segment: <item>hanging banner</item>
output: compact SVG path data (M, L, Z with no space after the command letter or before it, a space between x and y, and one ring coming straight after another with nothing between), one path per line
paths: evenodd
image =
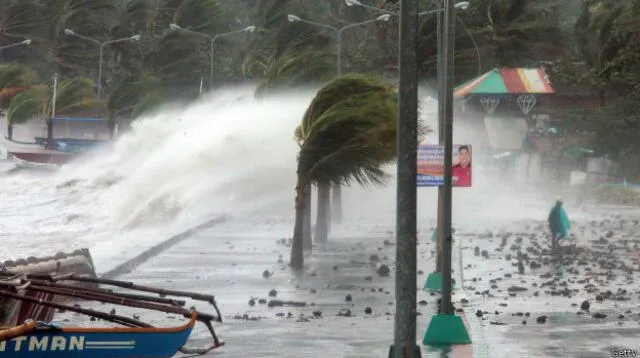
M444 146L434 145L420 145L418 152L418 167L417 186L422 187L435 187L444 185ZM471 187L472 182L471 145L453 145L453 158L452 179L454 187Z

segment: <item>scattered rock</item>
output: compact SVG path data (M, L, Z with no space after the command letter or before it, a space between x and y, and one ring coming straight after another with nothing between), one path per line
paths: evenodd
M582 302L580 306L581 310L585 311L589 311L590 307L590 305L589 301L586 300Z
M384 264L379 264L377 267L376 272L379 276L384 277L388 277L390 273L390 269L389 269L388 265Z

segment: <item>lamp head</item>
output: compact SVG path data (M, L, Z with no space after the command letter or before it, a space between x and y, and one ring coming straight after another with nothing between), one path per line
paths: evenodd
M22 42L24 45L30 45L32 41L31 39L27 39Z
M64 33L67 35L75 35L75 32L70 29L64 29Z
M249 26L243 29L243 31L248 32L254 32L256 29L256 27L252 25L250 26Z
M141 39L141 35L139 34L132 36L129 38L134 41L139 41Z
M470 3L467 1L463 1L456 3L454 6L455 9L465 10L469 7Z
M288 14L287 17L288 21L291 22L296 22L301 21L301 18L297 16L292 14Z
M389 14L383 14L376 18L377 21L388 21L390 19L391 15Z
M345 0L345 4L348 6L360 6L363 4L356 0Z
M170 29L173 30L181 30L182 28L178 25L174 23L171 23L169 26Z

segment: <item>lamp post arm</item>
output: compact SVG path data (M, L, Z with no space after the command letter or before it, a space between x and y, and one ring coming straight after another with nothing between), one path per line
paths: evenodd
M211 38L211 42L214 43L218 40L217 39L224 37L241 33L246 32L248 31L245 29L240 29L238 30L237 30L225 33L219 34L216 35Z
M93 38L79 34L74 32L71 35L94 43L100 46L101 44L102 46L102 42Z
M111 40L105 41L100 44L102 46L104 46L116 43L130 41L133 39L130 37L125 37L127 38L123 38Z
M212 36L200 32L185 28L180 27L178 30L179 31L192 34L200 37L208 39L210 41L212 40Z
M303 19L300 19L295 21L300 22L301 22L313 25L327 29L331 30L337 33L339 32L339 29L333 26L319 23Z
M472 42L476 53L478 69L478 75L479 77L482 73L482 61L480 52L479 47L473 35L470 31L466 25L458 15L456 14L455 16L457 20L462 26L463 29L469 37L470 38Z
M23 45L27 45L26 44L25 42L18 42L13 44L2 46L1 45L0 50L2 50L19 46Z

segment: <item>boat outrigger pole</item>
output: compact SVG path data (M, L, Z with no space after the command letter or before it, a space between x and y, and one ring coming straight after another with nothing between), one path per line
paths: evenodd
M181 307L144 302L144 298L139 300L122 297L115 293L105 293L89 292L82 288L59 287L55 282L48 282L48 286L42 286L29 281L21 280L21 282L0 282L0 286L6 286L0 289L0 296L45 306L77 313L130 327L153 328L150 324L134 319L114 314L57 303L49 300L40 299L15 292L17 288L50 293L56 295L81 298L101 302L107 302L124 306L136 307L171 313L182 314L189 318L194 319L204 324L211 334L213 341L210 345L203 347L180 347L179 351L185 354L203 354L223 345L217 336L212 325L212 321L221 321L219 317L207 314L199 313L195 309L187 310Z
M117 315L113 315L99 311L66 305L21 294L4 289L0 289L0 297L6 297L18 300L37 304L62 310L79 313L88 316L123 325L129 327L152 327L151 325L131 318Z
M23 276L9 271L0 272L0 277L4 277L5 280L9 278L21 277L23 281L39 281L47 281L57 284L62 281L70 281L90 283L113 286L138 291L158 294L162 298L167 296L182 297L186 297L195 300L209 303L214 309L217 316L214 320L218 322L222 323L222 317L213 295L203 294L186 291L169 290L141 285L137 285L132 282L108 279L93 278L89 277L70 274L57 276L44 274L28 274ZM128 294L113 293L113 294L140 300L155 301L157 298L141 296L135 297ZM182 304L183 306L185 301L177 301Z

